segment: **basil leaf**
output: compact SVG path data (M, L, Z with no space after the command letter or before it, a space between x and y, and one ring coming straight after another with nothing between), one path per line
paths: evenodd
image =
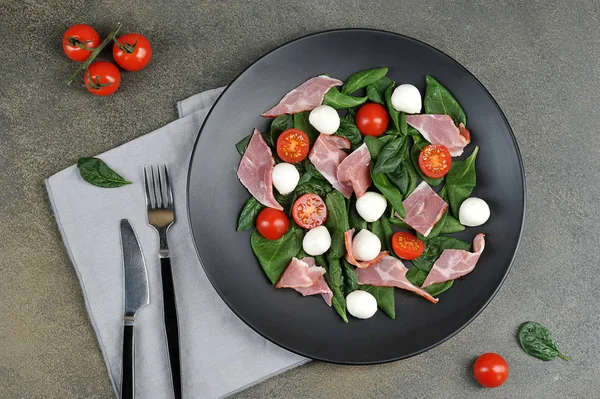
M524 323L519 327L518 334L518 340L523 350L528 354L542 360L547 361L552 360L558 356L559 357L565 360L570 360L567 356L563 355L559 350L554 337L548 329L542 325L536 322L529 321Z
M323 101L323 105L327 105L332 107L336 109L341 109L355 107L364 103L367 99L367 97L357 97L351 96L347 94L340 93L336 87L332 87L325 95Z
M421 287L425 280L428 274L429 273L415 267L411 267L406 274L407 279L414 285L418 287ZM453 284L454 280L450 280L445 282L433 284L423 289L428 293L433 296L437 296L442 293L449 289Z
M252 134L246 136L235 145L236 149L241 156L243 156L249 144Z
M458 218L459 210L461 203L469 197L476 184L476 176L475 163L479 148L476 146L471 155L462 161L456 161L452 163L450 170L446 177L446 190L451 210L453 215Z
M447 114L453 119L456 125L463 123L466 127L466 116L463 110L457 101L447 89L438 82L432 76L426 76L426 90L424 100L424 105L425 113L430 114Z
M340 118L340 126L335 134L347 138L350 142L353 150L354 149L361 145L363 141L363 137L354 122L348 120L344 118Z
M309 139L311 146L319 136L319 132L309 123L309 112L300 112L302 113L297 113L293 115L293 127L297 129L301 130L306 133Z
M457 239L453 237L445 236L439 236L429 239L425 239L425 249L422 255L412 261L414 267L416 267L428 273L431 269L436 260L440 257L444 249L455 249L470 250L471 244Z
M395 84L392 81L392 84L386 89L385 94L385 98L388 110L389 113L394 125L396 131L401 132L400 128L399 113L392 105L391 99L392 93L394 89Z
M385 99L384 95L386 88L390 86L393 83L391 79L385 76L367 86L366 89L367 96L369 100L380 104L385 105Z
M378 158L379 154L384 147L390 142L394 139L394 136L389 135L385 135L378 138L373 136L367 136L364 138L364 142L369 150L371 158L375 162Z
M391 217L388 219L390 223L404 229L412 229L412 227L405 222L399 219L394 217Z
M254 223L257 216L264 207L256 198L250 197L247 201L242 210L238 219L237 231L245 230L254 226Z
M324 267L327 271L324 276L326 282L333 293L332 304L333 307L346 323L348 322L346 311L346 303L344 293L344 280L342 272L341 265L339 260L329 259L329 265L322 256L317 256L315 259L317 265Z
M403 196L400 192L389 180L385 174L375 174L371 171L372 180L374 184L384 196L400 216L401 218L406 216L405 210L403 204Z
M98 187L107 188L115 188L130 184L133 182L128 181L109 167L105 162L98 158L92 157L83 157L78 159L77 167L82 178L88 183Z
M418 163L418 160L421 150L429 144L428 142L423 139L418 138L414 136L414 143L411 149L410 156L412 162L415 170L418 172L422 179L426 182L431 186L436 186L440 185L443 181L444 177L439 178L437 179L433 179L427 176L422 172Z
M329 193L325 198L325 202L328 214L325 224L328 229L333 230L338 230L342 232L349 230L348 216L347 212L345 199L339 191L336 190Z
M347 79L342 88L342 93L346 94L350 94L378 80L386 75L388 71L388 68L376 68L372 69L360 71L352 75Z
M375 298L377 302L379 308L385 313L392 319L395 319L395 308L394 287L377 287L369 285L359 285L358 289L366 291L372 294Z
M253 231L250 241L252 249L260 264L271 283L275 285L289 264L292 257L296 256L302 247L302 242L304 234L303 230L291 222L288 230L282 237L277 240L268 240L260 235L257 230Z
M395 171L404 160L406 156L406 152L408 146L406 137L401 137L393 140L384 146L379 154L373 170L374 174L386 173Z
M349 228L354 228L356 232L358 232L363 229L367 229L367 223L358 213L356 209L356 200L351 200L351 201L348 213L349 223Z
M358 285L357 276L355 270L355 268L351 265L344 259L342 263L342 266L344 278L344 294L346 297L349 293L358 289Z
M450 234L460 232L465 230L465 226L464 226L460 223L458 219L454 218L447 210L446 214L446 218L442 227L439 233L442 234Z
M280 134L284 131L288 129L293 127L293 118L291 115L285 114L277 117L271 122L270 133L271 145L275 145Z

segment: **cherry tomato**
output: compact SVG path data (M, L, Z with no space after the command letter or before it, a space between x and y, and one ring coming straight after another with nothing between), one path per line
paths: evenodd
M474 369L474 375L480 384L489 388L494 388L500 386L508 379L509 369L507 362L499 355L495 353L484 353L475 361L473 371Z
M311 229L321 225L324 223L327 217L327 208L322 198L315 194L311 193L307 193L298 198L293 205L292 210L292 216L295 222L300 226L307 229Z
M440 178L446 175L450 170L452 159L449 151L445 146L437 144L432 144L423 148L420 153L418 160L419 166L423 173L430 178Z
M113 63L102 61L97 62L93 62L85 73L84 76L84 84L90 92L99 96L107 96L113 94L119 87L121 80L121 76L117 67Z
M384 133L388 126L389 120L388 112L385 107L377 103L369 103L360 107L356 113L355 120L357 126L362 135L379 136Z
M292 163L292 164L300 162L305 159L309 151L309 140L307 135L299 129L292 128L284 131L278 138L276 147L278 156L285 162Z
M63 35L62 44L63 49L68 58L78 62L82 62L86 60L92 52L92 50L99 46L101 42L99 34L91 26L84 24L78 24L70 27Z
M414 235L407 232L396 232L392 237L392 248L395 254L402 259L407 260L412 260L418 258L424 251L424 243Z
M271 208L266 208L260 212L256 220L256 227L259 233L265 238L269 240L276 240L282 237L287 231L289 227L289 220L284 211Z
M152 55L152 48L149 41L145 37L140 34L134 33L130 33L119 37L117 40L120 45L114 44L113 49L113 57L115 61L119 66L128 71L138 71L144 68L148 63Z

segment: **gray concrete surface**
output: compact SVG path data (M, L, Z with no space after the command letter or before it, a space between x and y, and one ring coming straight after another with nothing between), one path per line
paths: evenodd
M508 117L520 144L527 176L528 205L524 237L513 268L502 290L481 316L455 338L429 352L405 361L369 367L348 367L315 362L279 376L238 394L238 398L280 397L285 398L405 397L410 398L599 398L600 348L596 297L599 281L598 187L600 76L600 6L594 0L565 2L533 1L414 1L242 1L68 1L0 0L0 214L0 398L111 398L112 393L99 349L86 315L77 279L63 248L43 186L44 178L74 163L81 156L91 156L138 137L176 118L175 101L200 91L226 84L251 61L278 44L311 32L340 27L371 27L394 31L418 38L450 54L475 74L493 94ZM109 99L92 96L81 86L65 87L64 80L76 66L62 54L59 40L69 25L85 21L105 35L118 20L126 31L139 31L151 38L155 53L150 66L142 72L124 74L120 91ZM525 355L514 340L518 324L531 318L549 326L572 361L543 362ZM511 365L509 382L497 390L481 389L473 380L470 369L475 356L487 351L499 351Z

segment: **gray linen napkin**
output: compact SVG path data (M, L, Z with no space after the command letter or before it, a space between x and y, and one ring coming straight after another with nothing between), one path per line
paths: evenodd
M177 221L170 230L169 238L179 314L183 394L185 398L211 398L227 396L278 373L306 362L304 358L287 351L267 341L244 324L224 303L210 284L196 255L186 214L186 185L188 165L193 144L200 127L210 108L224 88L220 88L201 93L178 103L179 120L98 156L119 173L135 183L118 189L105 189L92 186L82 180L75 165L65 169L46 179L46 187L65 246L79 278L90 320L97 336L116 396L120 392L122 352L123 280L119 227L120 218L128 218L134 227L147 262L150 290L150 304L139 312L136 321L136 396L142 398L172 398L172 391L162 313L162 297L157 234L147 223L144 199L142 166L159 163L168 165L173 184Z

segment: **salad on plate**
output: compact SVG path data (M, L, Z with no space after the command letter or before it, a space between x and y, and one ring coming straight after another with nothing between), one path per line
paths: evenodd
M490 216L489 205L482 199L470 196L476 185L476 160L479 148L470 146L471 137L464 110L449 91L431 76L427 76L424 96L413 84L397 84L388 77L388 68L375 68L354 73L344 82L326 75L312 77L285 95L277 105L261 115L266 118L273 118L268 131L255 130L235 145L242 158L236 174L251 195L239 215L237 231L255 228L251 235L250 245L268 279L277 288L292 288L304 296L320 295L326 304L333 307L344 321L348 323L348 313L358 319L368 319L380 309L391 318L395 319L395 287L418 295L435 304L441 294L451 288L455 280L473 271L485 246L485 234L478 232L471 243L447 235L485 224Z

